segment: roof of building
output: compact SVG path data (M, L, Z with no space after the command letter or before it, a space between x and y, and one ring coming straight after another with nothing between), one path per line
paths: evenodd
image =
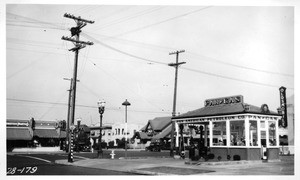
M35 129L33 133L33 135L38 137L41 138L59 138L60 136L58 132L54 129Z
M165 138L171 134L172 124L169 124L163 131L158 134L157 134L151 139L160 139Z
M148 120L147 124L140 129L140 131L145 131L148 127L150 125L152 127L153 131L161 131L171 123L171 117L157 117L152 120Z
M35 127L36 129L43 128L51 128L53 129L58 127L58 122L56 121L45 121L35 120Z
M132 138L133 139L137 138L140 139L150 139L152 138L148 136L147 133L143 132L135 132Z
M172 119L190 118L197 117L216 116L225 115L238 114L247 113L262 114L277 115L279 114L273 111L263 112L261 107L259 107L244 103L237 103L235 104L230 104L214 106L209 106L198 109L191 111L188 112L175 117Z
M7 128L7 140L32 140L33 136L33 132L32 129L27 127L23 128L19 128L15 127L17 128Z

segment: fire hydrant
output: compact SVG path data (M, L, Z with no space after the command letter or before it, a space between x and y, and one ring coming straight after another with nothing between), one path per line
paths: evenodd
M111 154L111 159L114 159L114 156L117 154L115 154L113 149L111 153L110 156Z

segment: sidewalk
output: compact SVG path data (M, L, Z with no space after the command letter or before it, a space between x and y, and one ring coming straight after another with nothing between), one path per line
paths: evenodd
M67 162L67 160L57 160L56 163L60 164L77 166L91 168L95 168L134 173L142 175L294 175L294 162L283 162L279 161L275 162L249 161L240 161L220 162L217 164L213 163L211 164L204 162L199 164L187 163L189 161L187 160L168 158L136 158L134 159L95 159L79 160L72 163Z
M37 152L62 152L64 151L60 150L60 147L34 147L30 148L14 148L12 152L10 153L22 153Z

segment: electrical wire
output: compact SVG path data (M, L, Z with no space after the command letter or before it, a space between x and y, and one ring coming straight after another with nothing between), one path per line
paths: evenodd
M208 6L203 8L202 8L186 13L170 18L162 21L151 24L138 28L125 32L115 35L114 36L114 37L123 36L123 35L132 33L138 31L154 26L170 21L192 14L205 10L214 6Z
M68 104L67 103L51 102L42 101L32 100L19 99L11 98L7 98L6 100L10 101L25 102L30 103L47 104L55 105L68 106ZM128 110L128 111L140 113L159 113L164 114L168 113L169 114L168 112L152 111L139 110L135 110L131 108L129 109ZM98 108L97 106L93 106L85 105L76 104L76 107L89 108L97 109ZM106 110L122 111L121 110L120 108L106 107L105 106Z
M294 75L293 74L281 73L270 71L263 70L254 68L246 67L247 66L242 66L226 62L218 60L214 58L209 57L202 55L197 54L192 52L186 52L189 53L195 56L200 57L201 57L200 61L212 62L221 64L234 67L239 68L255 71L264 73L277 75L290 77L294 78ZM202 57L209 59L209 60L202 59L204 58Z
M144 15L149 14L162 9L166 7L155 7L153 8L149 8L151 9L144 10L135 14L124 17L111 22L106 24L104 24L99 27L93 30L99 30L107 28L115 25L118 24L131 20L137 18L139 18Z
M146 102L150 105L160 110L164 108L159 107L156 105L152 103L144 97L140 95L141 94L135 92L134 90L129 87L124 83L121 81L120 81L115 77L106 71L102 68L101 68L94 63L95 62L90 61L93 65L103 72L117 82L122 86L122 88L129 90L134 94L139 96L140 97Z
M197 73L204 74L220 78L232 80L251 84L260 85L268 87L274 87L278 88L280 86L263 83L262 83L251 81L244 80L236 78L229 77L207 72L190 68L181 67L182 69ZM162 65L167 65L169 64L158 61L148 59L131 54L113 47L102 42L84 33L82 33L85 37L105 47L120 53L126 55L143 61L150 62ZM294 89L295 88L289 87L286 88L290 89Z
M248 67L234 64L226 62L220 60L196 53L189 51L185 52L195 57L199 57L201 58L196 60L203 61L213 63L215 63L225 65L243 69L250 70L258 72L276 75L284 76L292 78L294 78L294 76L293 74L274 72L275 71L260 70L262 69L252 68ZM159 50L162 52L165 52L166 50L171 51L175 49L175 48L160 46L152 44L143 43L143 42L132 41L114 37L112 40L119 42L123 43L122 44L126 43L132 45L136 47L144 47L148 49ZM107 38L108 36L101 35L94 33L88 32L88 34L92 34L101 36L102 37Z
M53 103L51 107L49 108L48 109L44 114L43 113L39 119L43 119L57 104ZM68 93L63 93L62 96L60 96L56 102L56 103L60 101L61 101L61 99L65 97Z

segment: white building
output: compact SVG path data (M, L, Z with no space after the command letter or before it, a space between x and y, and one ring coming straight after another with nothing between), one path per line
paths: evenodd
M116 147L117 143L117 139L121 140L122 138L126 138L126 124L124 123L121 124L117 123L112 124L106 123L102 125L102 142L104 142L108 143L112 141L114 141L114 144ZM132 138L136 131L139 131L143 126L144 125L132 124L127 124L127 139L128 139ZM98 142L99 134L99 125L97 126L92 126L90 127L91 131L91 138L93 139L94 143L97 143Z

